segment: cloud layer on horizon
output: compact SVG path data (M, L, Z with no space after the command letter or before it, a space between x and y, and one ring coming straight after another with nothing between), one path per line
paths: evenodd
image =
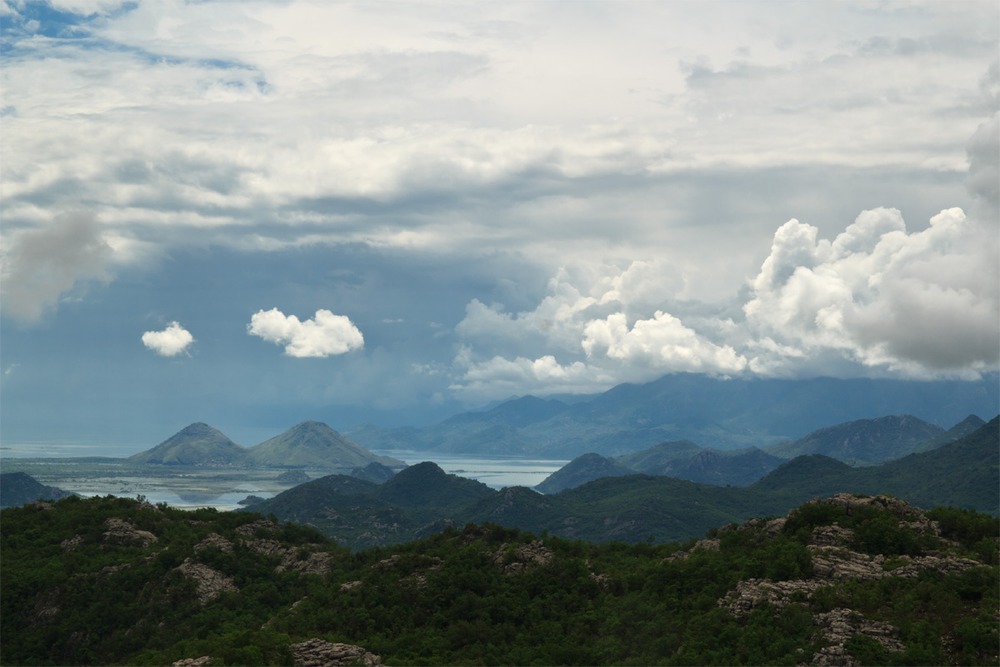
M899 211L890 208L866 211L832 240L819 238L817 228L792 219L776 230L771 249L738 312L706 313L695 304L672 301L673 287L646 263L634 263L623 271L583 277L563 272L550 283L549 293L534 310L514 313L473 300L457 330L464 342L455 364L466 371L455 388L493 398L518 385L539 393L588 393L624 381L647 381L670 372L697 372L723 376L748 372L764 376L796 376L811 365L815 373L858 375L859 367L910 378L973 377L996 369L1000 355L1000 277L997 262L1000 252L997 226L971 221L960 208L944 210L922 231L908 232ZM660 289L658 299L645 296ZM659 308L668 303L675 313Z

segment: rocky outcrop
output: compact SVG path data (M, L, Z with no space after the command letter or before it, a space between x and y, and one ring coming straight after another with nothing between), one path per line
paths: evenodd
M189 658L176 661L172 663L172 667L205 667L211 664L214 659L212 656L202 656L197 658Z
M66 552L74 551L84 545L84 538L78 534L72 537L62 541L59 546Z
M861 664L847 652L845 645L850 638L859 635L863 635L875 640L887 650L893 652L905 651L906 646L898 638L900 630L887 623L870 620L851 610L843 608L838 608L825 613L815 614L814 619L822 629L827 645L814 654L811 664L826 667L857 667Z
M911 518L916 519L920 517L930 526L931 522L923 516L922 512L905 501L891 496L883 495L870 496L846 493L839 493L827 498L817 498L809 501L805 504L821 504L841 506L849 516L853 514L860 508L872 508L889 511L901 519Z
M197 553L210 549L217 549L224 552L232 552L233 548L233 543L224 537L216 533L211 533L199 543L194 546L194 551Z
M246 547L255 552L263 555L279 558L281 562L274 568L278 572L292 571L306 574L324 574L330 571L334 555L327 552L311 552L301 548L287 547L277 540L267 539L257 539L242 542Z
M341 643L333 643L316 638L290 645L294 660L294 664L298 667L333 667L355 665L366 667L381 667L383 664L380 657L359 646Z
M945 574L957 574L982 565L975 560L933 552L922 555L886 557L882 554L867 554L854 550L855 534L850 529L835 523L814 528L806 546L811 556L812 576L808 579L777 581L755 578L744 580L719 600L719 604L737 617L743 617L762 607L782 608L791 604L808 605L816 590L843 582L876 580L890 577L914 578L927 571L935 571ZM813 614L814 622L822 631L826 645L811 658L814 665L853 667L859 664L844 647L851 636L862 635L872 638L890 652L904 651L906 647L899 639L899 631L889 624L869 619L851 609L838 608L827 612ZM918 509L901 500L885 496L857 496L850 494L838 494L828 499L809 502L840 505L848 516L865 508L885 510L897 517L900 524L918 533L925 533L941 540L939 526ZM787 519L765 521L757 520L720 530L757 530L772 536L780 532ZM688 551L675 553L670 559L685 558L698 549L718 548L717 541L701 540Z
M718 551L720 547L720 540L715 538L700 539L689 549L676 552L667 557L665 561L683 560L687 559L694 553L700 551Z
M175 569L184 576L194 580L196 584L199 601L204 604L215 599L225 592L239 591L233 580L222 573L202 563L195 562L188 558Z
M290 571L298 572L302 574L311 574L322 575L331 571L333 565L334 555L327 552L306 552L299 549L295 555L288 554L276 568L277 572Z
M521 573L548 564L553 559L554 553L538 540L523 544L511 545L504 543L493 555L492 560L494 564L498 566L505 575L511 575Z
M51 619L58 615L61 609L60 604L62 600L61 592L57 589L52 589L40 593L36 596L34 610L34 617L38 622L43 622Z
M129 546L147 547L159 540L152 532L138 529L133 523L114 517L106 519L104 525L105 531L102 536L105 543Z
M828 584L819 580L772 581L764 579L752 578L738 582L736 588L719 600L719 604L729 610L734 616L741 617L748 615L754 610L767 604L779 608L783 607L793 602L802 602L809 598L817 589Z
M236 533L244 537L254 537L260 533L273 534L280 530L280 526L275 522L265 519L259 519L240 526L235 529Z

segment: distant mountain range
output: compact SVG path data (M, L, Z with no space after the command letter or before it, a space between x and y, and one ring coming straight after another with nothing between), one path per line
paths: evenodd
M854 421L816 431L800 439L772 446L763 450L756 448L728 451L708 450L688 441L662 443L648 449L609 459L593 453L578 457L534 487L544 493L556 493L600 478L638 473L670 477L720 486L748 486L796 456L821 455L851 465L867 465L883 463L917 452L932 450L982 427L986 423L976 415L971 415L948 431L911 416L894 416Z
M1000 417L973 432L931 451L915 453L882 465L856 468L819 453L799 456L748 487L720 487L667 477L641 474L607 477L547 496L520 486L496 491L478 482L446 473L430 461L404 469L382 485L344 475L331 475L294 487L264 502L250 506L250 510L312 525L346 545L356 548L403 542L456 524L489 523L591 541L677 541L699 536L712 527L757 516L777 515L814 497L839 493L889 493L923 508L946 505L998 514L1000 510ZM603 467L603 462L588 456L588 463Z
M850 464L874 464L896 459L914 452L919 447L944 435L945 429L908 415L854 421L819 430L801 439L769 447L767 452L785 459L807 454L823 454ZM976 416L969 416L981 426L984 422Z
M956 424L970 413L996 414L1000 401L1000 383L995 375L973 382L952 381L920 382L880 379L721 379L695 374L674 374L643 385L623 384L597 395L566 401L529 396L507 401L488 410L464 413L425 428L385 429L369 425L346 432L349 438L372 450L408 450L495 455L524 455L569 458L592 452L607 456L619 456L665 442L686 440L720 450L770 446L799 439L812 432L846 422L895 415L911 415L933 425Z
M311 468L347 471L374 463L390 467L403 467L405 463L391 457L377 455L346 438L325 424L307 420L277 436L250 448L245 448L235 443L218 430L204 423L195 423L186 427L157 446L129 457L130 462L143 464L166 465L255 467L274 468Z
M668 442L637 452L607 459L593 453L578 457L535 487L545 493L555 493L602 477L638 473L671 477L720 486L747 486L760 479L785 462L797 456L812 454L820 454L852 465L881 463L919 451L924 451L956 439L961 435L985 423L977 417L971 416L949 431L910 416L892 416L871 420L859 420L816 431L802 438L761 449L756 447L727 451L704 448L688 441Z

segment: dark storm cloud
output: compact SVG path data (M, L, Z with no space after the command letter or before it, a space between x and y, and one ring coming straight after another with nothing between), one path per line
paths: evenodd
M6 314L25 323L35 322L56 305L60 298L89 281L106 282L112 278L109 269L113 251L104 238L101 227L91 214L73 213L61 216L50 225L42 228L23 231L12 239L3 256L3 309Z

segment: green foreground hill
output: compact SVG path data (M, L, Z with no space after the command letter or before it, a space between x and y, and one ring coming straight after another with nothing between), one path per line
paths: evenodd
M577 664L752 665L840 664L881 665L997 665L998 527L997 518L947 507L926 513L895 498L842 495L800 506L786 517L724 526L683 544L598 544L527 533L490 524L448 528L426 539L353 553L300 524L281 525L257 514L178 510L110 496L37 503L0 512L0 622L3 628L0 662L5 665L152 665L377 664L434 665Z

